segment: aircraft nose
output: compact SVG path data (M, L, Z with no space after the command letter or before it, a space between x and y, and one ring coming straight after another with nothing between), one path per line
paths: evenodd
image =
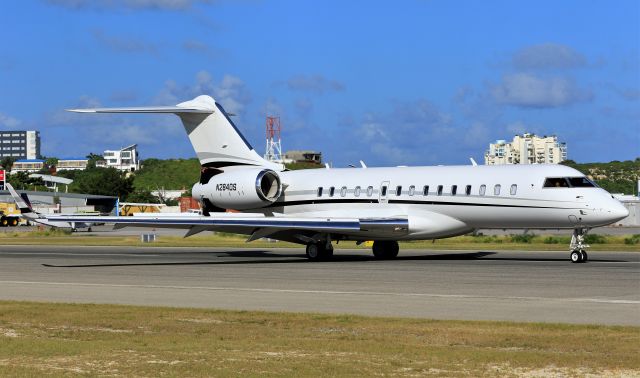
M629 210L622 204L618 201L613 198L609 207L605 210L611 222L615 222L621 220L625 218L629 215Z

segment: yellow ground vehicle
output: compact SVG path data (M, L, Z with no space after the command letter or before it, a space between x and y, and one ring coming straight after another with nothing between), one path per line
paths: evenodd
M20 211L16 207L15 203L0 203L0 227L14 227L19 225L21 220L20 215Z

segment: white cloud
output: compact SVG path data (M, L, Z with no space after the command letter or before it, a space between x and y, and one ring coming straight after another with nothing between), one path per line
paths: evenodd
M146 42L130 36L114 36L105 34L102 30L94 30L93 35L96 41L112 50L119 52L132 53L145 53L156 54L158 51L158 47L154 44Z
M207 4L215 2L211 0L45 0L46 3L71 9L76 9L81 10L85 9L100 10L176 10L181 11L190 9L197 3Z
M573 81L567 78L559 77L544 78L532 74L524 73L517 73L503 76L501 83L494 85L491 89L491 93L495 101L502 104L524 107L542 108L566 106L575 103L592 100L593 96L591 91L577 87Z
M345 87L344 84L336 80L328 79L321 75L317 74L315 75L297 75L292 77L286 81L287 87L292 90L311 92L321 94L332 91L343 91Z
M526 47L515 53L512 59L512 62L515 68L520 70L551 69L567 69L579 67L586 65L586 60L584 56L568 46L552 43L545 43Z
M526 132L532 132L532 127L528 125L521 121L517 121L506 125L506 130L512 134L516 135L520 135Z
M210 95L230 113L239 114L244 113L246 106L251 102L251 94L241 79L232 75L224 75L219 83L215 82L212 75L208 72L203 70L197 73L194 84L190 85L180 85L172 80L168 80L163 88L155 98L155 102L162 105L171 105L194 98L200 95Z
M368 152L359 155L366 156L369 152L374 154L373 161L385 164L411 164L428 161L436 162L437 151L450 147L457 142L454 134L465 131L456 130L453 124L451 116L441 111L433 104L426 100L422 99L417 101L407 102L396 102L393 109L388 113L367 113L356 130L354 137L360 142L358 144L349 146L350 149L365 148Z
M480 122L474 122L464 133L464 143L469 146L473 146L477 145L481 141L489 141L489 129L484 123Z
M0 113L0 127L10 129L16 128L16 127L20 126L21 122L21 121L15 118L14 118L2 113Z

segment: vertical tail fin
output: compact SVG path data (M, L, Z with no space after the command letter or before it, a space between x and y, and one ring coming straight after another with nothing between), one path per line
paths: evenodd
M37 218L38 214L33 211L31 204L26 194L22 196L15 191L11 184L7 183L6 186L22 215L28 218Z
M184 102L172 107L143 107L121 108L72 109L68 111L83 113L172 113L179 116L187 133L198 158L202 166L218 168L232 166L245 165L265 167L279 171L283 169L281 165L267 161L258 154L240 132L222 106L209 96L201 95L192 100Z

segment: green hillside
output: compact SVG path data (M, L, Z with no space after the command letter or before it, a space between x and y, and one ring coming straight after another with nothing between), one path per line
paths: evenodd
M568 160L562 163L580 171L594 180L603 188L611 193L618 193L633 194L637 193L637 183L640 176L640 157L634 160L622 161L614 161L607 163L577 163L571 160Z
M150 158L143 161L143 168L136 172L133 184L135 189L139 191L144 190L151 191L160 188L167 190L184 188L189 189L199 180L200 174L200 164L198 160L194 158L190 159L178 159L162 160Z

